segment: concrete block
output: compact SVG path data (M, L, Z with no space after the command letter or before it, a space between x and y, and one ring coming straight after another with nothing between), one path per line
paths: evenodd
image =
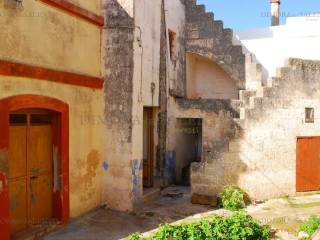
M191 199L191 203L193 204L208 205L215 207L218 206L218 200L217 196L209 196L197 194L193 194Z

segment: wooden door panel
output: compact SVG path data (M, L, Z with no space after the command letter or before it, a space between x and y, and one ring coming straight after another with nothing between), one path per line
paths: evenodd
M320 180L319 176L320 168L320 138L299 138L297 145L297 167L296 171L297 177L296 183L298 192L315 191L320 190Z
M43 176L35 177L31 178L30 183L30 192L28 202L29 200L29 207L30 211L29 220L29 224L33 225L38 224L44 221L51 219L52 215L52 190L53 186L52 175L41 175Z
M18 180L9 182L9 192L10 208L11 226L11 230L12 234L13 234L25 229L27 226L27 183L26 179L20 179Z
M9 179L11 178L15 178L19 177L26 176L27 172L26 170L27 166L26 156L27 146L26 148L27 136L27 127L25 126L10 126L9 135L10 133L9 152Z
M27 228L31 225L38 224L52 218L53 214L52 203L53 205L53 176L52 172L53 166L53 160L52 129L51 123L30 124L30 116L26 122L26 126L18 125L10 125L9 162L9 193L11 228L11 234L14 234Z
M32 125L29 127L28 146L28 162L30 174L29 205L29 225L38 224L52 217L52 198L53 184L52 173L53 163L52 159L53 155L52 136L52 130L51 125Z
M153 110L152 108L146 108L145 110L144 108L143 133L143 183L144 187L152 187L153 185L153 177L154 155L153 157L154 151L154 139Z
M28 159L29 171L31 175L36 174L40 174L46 172L52 172L52 132L51 125L46 125L32 126L31 124L28 139Z

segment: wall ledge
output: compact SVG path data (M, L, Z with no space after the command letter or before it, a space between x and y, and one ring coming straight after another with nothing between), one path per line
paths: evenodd
M104 27L104 18L90 11L72 3L67 0L36 0L42 2L49 5L64 11L70 14L100 27Z
M5 60L0 60L0 75L9 76L30 78L34 79L43 80L60 83L91 88L96 89L102 89L104 82L102 78L76 73L50 69L48 68L37 66L33 66L21 63L13 62Z

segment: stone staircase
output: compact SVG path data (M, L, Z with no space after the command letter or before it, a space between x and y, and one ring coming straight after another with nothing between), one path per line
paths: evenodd
M215 62L229 74L237 83L239 91L239 99L232 99L230 103L232 109L224 109L232 116L230 120L231 124L227 123L225 127L229 129L220 138L212 141L209 147L203 146L203 162L193 164L191 172L192 192L201 195L211 195L219 193L226 184L238 184L239 178L242 173L250 171L255 173L239 181L246 187L252 189L251 193L264 197L264 192L254 184L254 176L263 176L261 181L267 183L273 180L269 177L273 173L264 174L264 171L270 171L264 160L259 163L258 159L265 159L269 153L264 152L263 139L253 140L250 135L255 127L263 131L259 125L268 117L267 113L271 114L279 109L285 109L291 106L287 98L288 90L298 88L291 84L297 84L304 89L303 83L297 82L294 76L294 72L302 71L300 60L290 59L284 67L278 69L277 76L271 78L265 83L262 76L262 65L258 63L254 55L245 48L232 30L223 27L223 21L215 20L213 13L207 13L204 5L197 5L197 0L186 0L187 16L187 31L186 48L188 52L203 56ZM271 190L276 194L283 190Z
M255 58L249 51L242 46L241 42L234 37L233 29L228 28L224 28L222 21L214 19L214 14L210 12L206 12L205 5L197 5L197 0L186 0L186 16L187 22L186 51L200 55L210 59L215 62L231 76L237 83L238 89L255 89L261 86L262 72L262 64L256 63Z
M296 77L302 74L303 69L307 69L299 59L288 59L284 67L279 68L276 76L268 79L267 86L257 86L256 89L239 90L239 100L232 100L234 111L240 113L232 119L233 123L224 145L219 152L209 154L204 152L204 162L200 163L194 163L192 166L191 176L192 187L192 192L196 194L210 195L219 193L226 184L238 184L238 178L241 173L247 171L247 168L253 171L258 172L262 175L266 168L265 163L258 163L257 160L266 158L266 153L258 146L264 141L260 139L256 142L246 135L252 131L257 125L259 129L266 126L261 124L270 113L270 119L275 111L285 111L292 106L292 102L297 96L297 92L305 90L308 91L308 84L316 81L308 78L307 83L300 80ZM258 196L264 196L263 189L258 187L250 193L254 193L261 191ZM255 186L252 178L249 184L244 187L251 188ZM247 160L246 166L241 163L240 158ZM264 177L266 181L273 181L265 174ZM290 95L292 91L292 100ZM269 129L260 129L264 131ZM315 85L313 88L318 89ZM294 93L295 89L299 90Z

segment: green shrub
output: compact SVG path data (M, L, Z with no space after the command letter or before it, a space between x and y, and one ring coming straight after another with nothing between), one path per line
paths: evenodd
M132 234L126 239L131 240L140 240L141 238L141 234L137 232Z
M308 233L310 237L311 236L316 232L316 230L320 228L320 215L313 215L305 222L300 226L300 231L301 231Z
M225 209L231 210L234 211L239 210L244 208L246 204L245 203L245 199L246 193L240 188L236 186L230 185L231 186L227 186L220 195L221 206Z
M228 218L226 217L216 216L209 220L204 220L189 224L173 225L166 224L161 226L159 230L155 234L148 238L142 238L141 235L136 233L130 236L128 239L133 240L207 240L211 239L220 240L269 240L270 229L262 226L250 216L243 212L235 212L232 216Z

